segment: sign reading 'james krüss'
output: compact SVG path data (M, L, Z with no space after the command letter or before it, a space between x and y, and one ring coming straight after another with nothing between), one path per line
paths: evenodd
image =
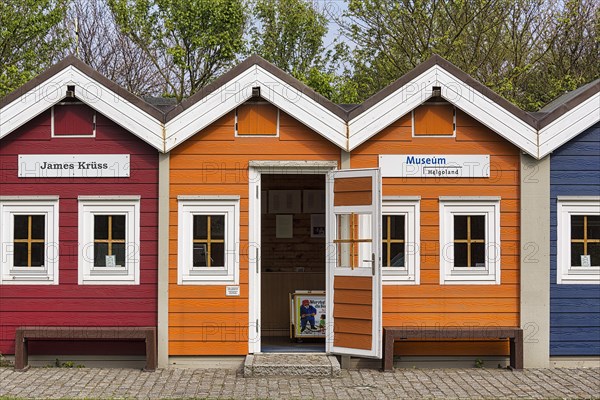
M379 155L379 166L383 177L427 177L450 178L488 178L490 175L490 155L435 155L408 154L404 155Z
M61 155L47 154L42 155L19 155L18 160L18 177L27 178L100 178L130 177L130 154L95 154L75 155L59 154Z

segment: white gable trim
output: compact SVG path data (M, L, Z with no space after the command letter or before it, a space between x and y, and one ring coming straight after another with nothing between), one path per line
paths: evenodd
M599 92L567 112L543 128L539 132L539 158L542 158L569 141L591 126L600 121L600 92Z
M35 117L45 111L64 98L67 85L75 85L77 98L162 152L164 148L162 123L158 120L105 86L70 65L0 109L0 138L4 137Z
M279 108L335 144L344 149L346 148L346 124L344 120L318 103L308 95L299 91L284 81L257 65L255 65L237 76L166 123L166 151L168 151L206 127L247 100L252 96L252 87L261 87L261 96Z
M435 65L369 109L352 119L349 123L349 151L353 150L360 145L404 115L408 113L428 99L431 95L431 86L440 86L445 99L524 151L537 157L537 130L475 89L453 75L438 65Z

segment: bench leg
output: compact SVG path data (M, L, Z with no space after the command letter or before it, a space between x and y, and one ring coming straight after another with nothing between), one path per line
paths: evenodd
M523 335L522 330L516 333L515 337L510 339L510 366L514 369L519 369L517 370L523 369Z
M389 334L384 330L384 337L383 360L383 370L388 371L393 370L394 343L393 335Z
M17 332L15 338L15 367L14 367L16 371L25 371L28 367L28 345L27 341L24 337L23 332Z
M157 368L157 348L156 331L154 330L147 333L145 342L146 344L146 365L144 369L146 371L155 371Z

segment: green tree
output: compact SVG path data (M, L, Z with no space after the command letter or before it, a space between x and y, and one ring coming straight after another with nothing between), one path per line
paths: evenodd
M573 87L572 82L584 83L597 77L598 31L598 4L592 0L570 0L566 2L546 0L349 0L348 9L340 23L345 35L355 44L347 60L353 70L353 77L363 98L368 97L436 53L447 59L507 99L528 110L535 110L548 100L549 94ZM582 60L577 54L587 54Z
M67 37L64 31L56 28L64 18L67 6L67 0L1 0L0 5L0 97L20 86L48 67L52 62L54 55L68 45Z
M328 31L328 26L329 21L325 13L326 9L318 9L319 4L325 4L307 0L255 0L252 11L253 23L250 29L249 53L259 55L301 81L322 95L336 102L353 102L356 97L349 88L351 82L337 72L338 64L337 51L330 51L324 48L324 38Z
M139 46L155 65L166 84L168 95L174 96L180 101L196 92L230 67L244 48L244 30L247 19L244 2L240 0L108 0L109 5L121 30L135 43Z
M315 67L321 67L325 51L323 47L323 39L327 32L328 21L325 15L316 7L316 3L305 0L256 0L253 9L254 23L250 30L250 52L259 55L280 68L296 77L308 76Z

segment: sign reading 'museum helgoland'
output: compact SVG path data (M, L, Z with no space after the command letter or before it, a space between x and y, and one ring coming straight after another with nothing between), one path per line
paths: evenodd
M490 175L490 155L435 155L407 154L405 155L379 155L379 166L381 170L382 177L427 177L450 178L488 178Z
M77 178L81 177L88 178L103 178L126 177L130 176L130 154L87 154L83 155L51 154L44 154L42 155L19 155L18 160L18 177L29 178Z

